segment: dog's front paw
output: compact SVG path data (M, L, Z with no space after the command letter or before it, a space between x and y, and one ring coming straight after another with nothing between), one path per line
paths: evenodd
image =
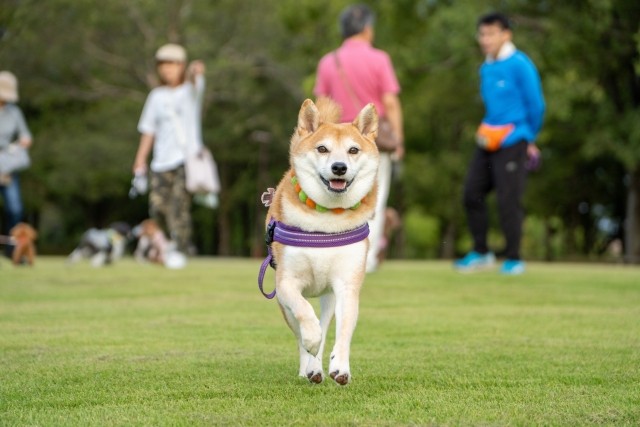
M313 356L315 357L318 354L321 343L322 335L322 331L320 325L318 321L314 322L308 321L305 325L301 324L300 328L301 334L301 342L305 350Z
M348 384L350 381L351 377L349 372L346 372L334 371L330 373L331 378L339 385L343 386Z
M349 364L347 363L341 363L332 353L331 358L329 372L330 377L339 385L345 386L350 382L351 378Z
M320 384L324 379L324 375L321 361L316 357L309 357L309 362L306 368L306 376L311 383Z
M318 372L313 371L308 373L307 372L307 377L310 382L315 384L319 384L323 382L324 378L322 371Z

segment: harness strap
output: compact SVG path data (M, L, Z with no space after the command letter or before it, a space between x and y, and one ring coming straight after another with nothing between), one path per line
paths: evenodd
M267 245L268 254L261 266L258 278L258 286L261 293L268 299L272 299L276 294L275 288L270 294L265 293L263 289L263 280L269 265L276 269L271 248L271 243L275 241L288 246L319 248L324 248L344 246L362 241L369 235L369 228L368 223L349 231L336 233L308 232L302 230L296 227L289 226L273 219L272 218L267 227L265 237L265 241Z

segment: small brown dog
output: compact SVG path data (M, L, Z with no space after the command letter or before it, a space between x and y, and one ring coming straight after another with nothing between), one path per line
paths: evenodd
M147 261L158 264L164 264L166 256L170 248L170 243L162 230L156 221L152 219L145 219L139 226L137 231L139 239L137 247L135 251L135 258L139 261Z
M20 265L25 260L29 265L33 265L36 254L35 241L37 238L37 232L31 225L22 222L15 225L10 231L10 235L15 245L12 256L13 265Z

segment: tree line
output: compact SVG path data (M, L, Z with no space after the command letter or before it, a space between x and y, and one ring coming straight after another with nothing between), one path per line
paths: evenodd
M0 11L0 68L14 72L20 80L21 104L34 137L33 166L21 176L28 221L40 229L39 249L45 253L67 253L85 228L105 226L116 219L136 224L147 216L147 199L127 197L138 136L136 127L146 94L157 82L152 54L162 43L184 43L192 59L201 58L207 63L207 89L203 121L205 142L212 150L219 165L223 189L218 210L194 207L196 243L202 254L257 256L263 253L263 222L266 210L260 203L260 193L277 182L287 166L288 143L301 102L311 95L318 58L340 45L336 16L349 1L281 0L276 2L248 0L91 1L87 0L5 0ZM626 261L640 263L640 4L634 0L570 0L562 2L523 0L367 0L377 14L375 44L390 53L402 87L407 153L404 163L397 165L390 203L402 213L403 228L393 241L391 256L420 258L451 257L469 249L470 243L461 203L462 182L473 147L473 134L483 112L478 92L478 67L483 59L475 41L476 17L492 9L508 13L515 24L514 43L531 57L539 69L548 106L539 143L543 153L541 170L530 175L526 199L527 216L523 246L524 257L543 259L621 259L611 242L621 243ZM490 238L499 246L499 234Z

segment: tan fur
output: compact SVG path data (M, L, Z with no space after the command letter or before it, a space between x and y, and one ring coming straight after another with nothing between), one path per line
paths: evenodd
M267 223L273 219L309 232L337 233L352 230L366 223L374 215L377 191L376 178L379 156L374 140L377 134L378 117L373 104L365 106L353 123L337 123L341 109L332 101L325 97L316 104L307 99L302 105L298 117L298 124L291 138L290 151L290 169L284 175L276 190L266 219ZM276 265L276 291L281 310L288 324L298 339L300 355L300 375L306 376L314 383L323 381L322 355L327 329L337 306L343 309L336 314L336 340L329 367L331 376L338 384L345 385L350 381L349 353L351 337L357 320L359 292L364 278L368 240L335 248L302 248L273 243L272 251ZM291 180L293 173L307 196L323 207L340 211L319 212L301 201ZM321 314L318 320L306 297L320 297ZM343 174L333 171L337 164L346 165ZM361 203L356 209L350 210L357 202Z
M164 264L169 245L169 243L164 233L156 221L152 219L146 219L140 224L141 230L140 237L142 241L145 241L148 246L143 249L146 253L146 259L153 263L160 264Z
M29 265L33 265L36 255L35 241L37 238L37 232L31 225L22 222L15 225L10 231L10 236L14 239L15 245L12 256L12 261L14 265L20 265L20 264L24 258Z
M339 123L342 114L342 110L341 106L329 98L325 97L321 97L317 99L315 104L320 114L320 123Z

